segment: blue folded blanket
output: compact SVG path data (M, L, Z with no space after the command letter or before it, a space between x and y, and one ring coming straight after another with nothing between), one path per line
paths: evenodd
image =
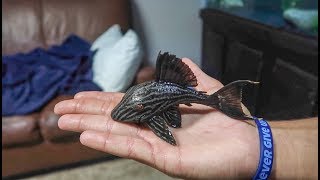
M31 113L40 110L49 101L58 95L73 95L78 92L89 90L100 90L102 89L92 82L93 75L91 67L92 65L92 59L94 52L90 51L90 44L84 40L74 35L70 35L60 46L53 46L47 50L39 48L25 54L20 53L18 54L2 57L2 116L17 115L21 115Z

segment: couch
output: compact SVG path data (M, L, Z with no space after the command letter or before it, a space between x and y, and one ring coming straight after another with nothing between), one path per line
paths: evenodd
M92 42L109 27L114 24L119 24L124 31L131 27L130 4L129 0L28 0L2 0L2 54L5 55L21 52L27 52L37 47L41 47L46 48L56 44L60 44L68 35L72 33ZM53 113L54 105L59 101L72 98L71 96L59 96L54 99L38 112L21 116L2 117L2 177L10 177L62 167L83 162L93 161L99 159L110 157L110 155L85 147L79 143L79 133L68 132L59 129L57 125L58 116ZM140 83L152 79L152 75L155 70L151 67L142 66L136 76L135 83Z

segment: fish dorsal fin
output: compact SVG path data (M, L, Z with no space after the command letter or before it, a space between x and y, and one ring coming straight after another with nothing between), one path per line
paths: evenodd
M176 145L176 142L171 131L170 130L165 121L162 117L158 116L154 116L153 118L146 122L146 123L148 126L153 132L156 135L162 139L170 144L175 145Z
M163 111L163 116L162 116L171 127L176 128L180 128L181 126L181 116L180 112L178 108L178 106L173 106L171 107L167 110L164 112Z
M189 66L184 63L180 58L178 58L174 55L172 55L167 52L163 53L162 55L160 51L157 59L156 70L156 81L161 82L169 82L178 84L185 87L191 86L193 87L197 86L197 81L196 77L189 67Z

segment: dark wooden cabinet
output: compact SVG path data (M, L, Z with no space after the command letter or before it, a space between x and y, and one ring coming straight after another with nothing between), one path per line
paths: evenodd
M203 23L202 56L202 68L208 74L226 84L235 80L244 79L248 79L261 82L258 87L248 88L244 95L245 99L245 103L253 114L257 116L269 119L290 119L314 116L318 115L318 37L310 36L305 36L282 29L267 25L229 14L219 10L209 9L202 9L201 16Z

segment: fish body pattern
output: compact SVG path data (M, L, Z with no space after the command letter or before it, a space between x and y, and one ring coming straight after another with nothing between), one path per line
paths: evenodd
M193 87L197 86L197 81L196 77L188 66L179 58L166 52L158 55L156 69L156 77L155 81L145 82L132 87L127 91L121 101L111 112L111 116L114 120L118 121L136 123L144 123L159 137L165 141L173 145L177 144L169 127L177 128L181 128L181 115L178 108L179 104L185 104L191 107L191 103L203 104L217 109L230 117L237 119L250 119L252 118L249 112L245 111L241 102L242 100L242 88L247 85L257 83L247 80L241 80L235 81L225 86L213 94L209 95L202 91L196 91Z

